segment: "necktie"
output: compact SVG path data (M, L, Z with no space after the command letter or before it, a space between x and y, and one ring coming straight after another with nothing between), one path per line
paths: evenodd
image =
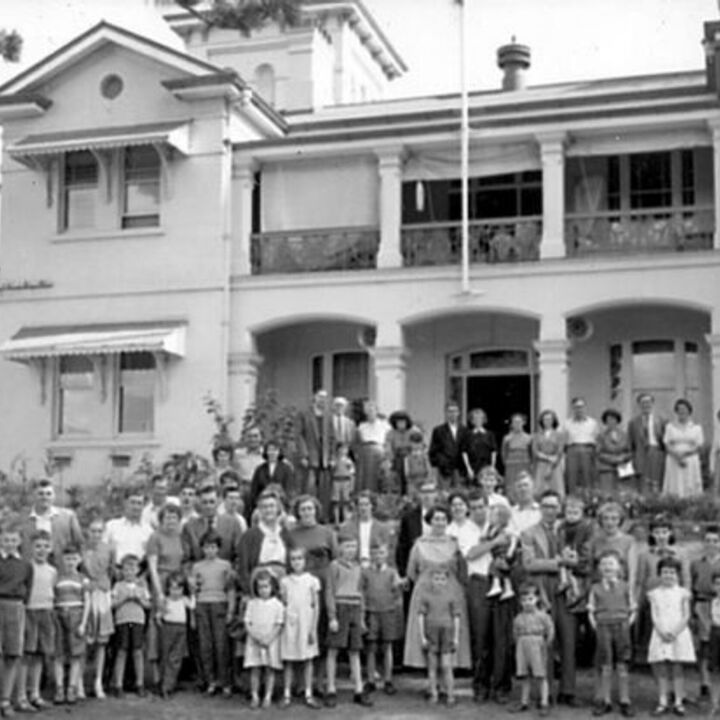
M643 428L644 438L647 444L648 442L649 444L649 416L643 416Z
M552 529L545 525L544 524L544 528L547 540L548 546L548 553L550 558L555 558L558 554L558 542L555 533Z

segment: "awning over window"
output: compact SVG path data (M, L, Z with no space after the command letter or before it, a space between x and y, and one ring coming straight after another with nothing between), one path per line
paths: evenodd
M108 128L79 130L29 135L8 147L8 151L12 157L19 160L32 157L54 155L77 150L98 150L141 145L162 145L173 148L183 154L188 154L189 124L185 123L165 123L143 124Z
M123 352L158 352L176 356L185 356L185 324L164 322L164 323L141 323L122 325L73 326L34 328L23 328L11 338L0 346L0 355L10 360L25 362L35 359L71 355L92 355L115 354Z

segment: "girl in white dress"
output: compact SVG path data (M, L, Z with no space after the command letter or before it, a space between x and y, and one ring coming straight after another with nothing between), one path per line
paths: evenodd
M252 584L254 596L247 603L244 618L247 635L244 660L244 666L251 669L250 679L251 683L251 706L254 710L260 707L260 694L261 674L264 669L264 697L262 705L265 709L271 707L275 678L275 671L283 668L280 658L280 635L284 620L284 606L276 596L278 588L277 578L269 570L262 569L255 574Z
M313 697L313 659L319 655L317 624L318 626L320 582L315 576L306 571L306 550L302 547L292 548L289 554L290 574L281 580L281 597L286 606L285 621L280 638L280 652L284 667L284 694L281 707L290 707L293 676L293 665L300 662L303 666L305 687L305 704L312 708L320 708L319 702Z
M673 557L664 557L658 564L657 569L660 579L660 585L648 593L653 627L648 653L648 661L651 665L658 682L658 705L652 714L656 716L668 713L669 670L672 674L675 705L672 711L679 716L685 716L683 663L695 663L696 659L692 636L688 625L690 617L690 591L680 585L681 565L680 561Z

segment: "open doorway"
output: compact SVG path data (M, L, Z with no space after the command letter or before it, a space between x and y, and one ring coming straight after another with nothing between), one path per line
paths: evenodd
M483 408L488 418L487 428L494 433L499 446L509 427L509 420L512 414L520 412L528 418L528 429L531 425L532 401L531 395L532 391L530 375L511 374L513 375L489 375L471 376L467 378L465 405L469 413L474 408Z

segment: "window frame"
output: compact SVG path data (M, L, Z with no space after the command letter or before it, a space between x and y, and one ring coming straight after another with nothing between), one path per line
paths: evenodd
M65 152L59 165L59 199L58 230L62 233L74 233L91 232L98 229L99 210L100 164L97 157L89 150L79 150ZM69 212L68 191L70 189L81 189L94 190L94 212L93 225L82 227L73 227L69 225ZM67 178L68 170L68 158L73 155L82 155L92 156L95 169L95 183L85 182L77 182L69 183Z
M161 219L163 184L162 162L158 150L152 146L142 145L136 146L129 146L119 149L118 158L119 185L117 202L120 216L119 223L119 229L123 231L160 227ZM155 185L157 189L157 213L133 213L128 211L128 187L133 182L142 185ZM128 158L132 152L147 149L157 159L157 177L140 177L128 180ZM126 222L132 223L133 220L140 221L139 224L126 224Z
M309 384L312 395L320 389L326 390L330 397L336 397L339 393L334 386L336 357L350 355L364 356L367 360L366 393L361 397L347 397L349 401L366 399L372 396L372 359L370 353L365 350L354 348L348 348L316 353L311 354L309 362ZM316 363L319 364L322 383L320 387L316 387L316 374L314 370Z

